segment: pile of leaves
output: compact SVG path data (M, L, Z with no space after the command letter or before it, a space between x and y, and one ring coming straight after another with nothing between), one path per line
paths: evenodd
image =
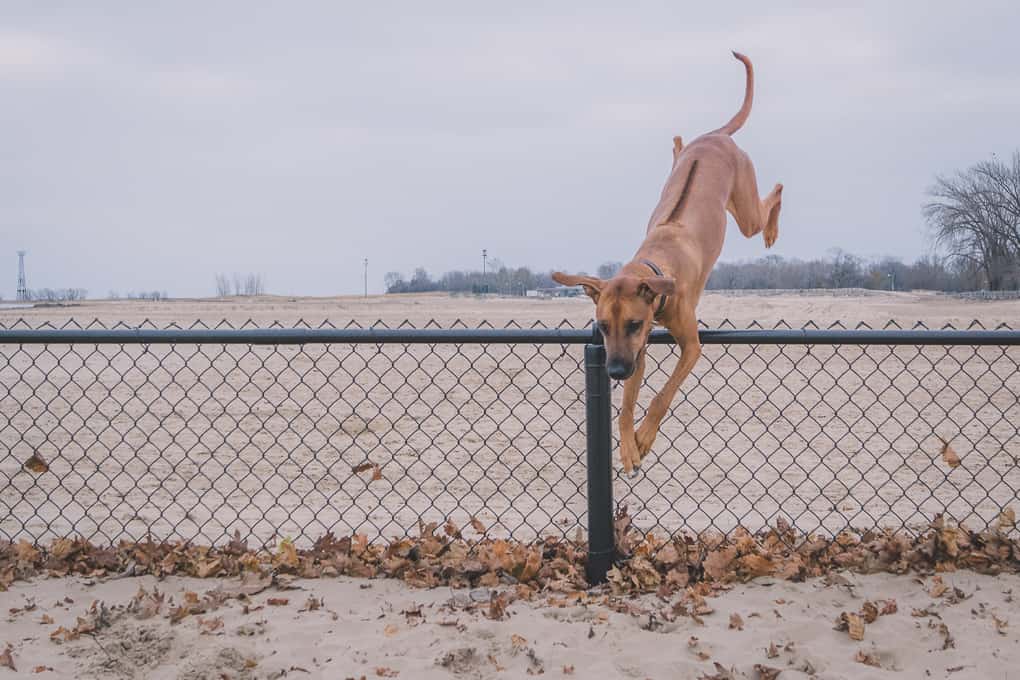
M0 543L0 591L17 579L75 574L93 578L139 575L209 577L262 574L315 578L341 575L396 578L416 587L450 586L456 588L512 586L520 598L539 591L568 593L585 589L586 546L583 542L549 538L529 543L487 538L482 530L478 538L467 538L449 521L441 530L437 523L420 524L418 536L396 539L386 544L372 543L363 535L339 538L327 533L306 550L285 539L274 550L252 549L239 535L221 548L181 542L122 542L115 546L97 546L81 538L61 538L42 548L26 542ZM1013 511L1004 512L996 525L977 532L936 517L925 530L915 534L890 530L846 530L833 537L799 534L782 519L772 528L753 534L741 528L728 535L709 533L663 537L638 531L623 507L614 522L619 558L609 574L609 585L614 596L654 591L662 595L686 591L693 583L726 584L762 576L798 580L846 569L858 572L927 573L967 569L989 574L1020 570L1020 543L1015 537Z

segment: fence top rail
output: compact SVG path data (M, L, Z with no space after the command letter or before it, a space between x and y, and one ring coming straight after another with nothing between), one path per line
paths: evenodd
M574 344L601 343L601 336L589 328L477 329L398 329L364 328L334 329L18 329L0 330L0 344L236 344L259 345L344 344ZM699 331L702 344L787 345L1020 345L1020 330L860 330L838 329L704 329ZM672 344L673 339L666 330L654 330L649 337L650 344Z

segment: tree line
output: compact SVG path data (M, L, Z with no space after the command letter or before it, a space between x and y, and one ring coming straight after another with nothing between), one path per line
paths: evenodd
M246 275L234 274L229 277L225 274L217 274L215 278L217 297L235 296L260 296L266 293L265 277L261 274L250 273Z

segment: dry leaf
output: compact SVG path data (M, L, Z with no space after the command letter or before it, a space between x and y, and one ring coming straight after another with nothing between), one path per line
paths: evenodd
M767 658L771 659L779 657L779 650L773 642L770 642L769 646L766 650L766 654Z
M939 437L939 438L943 445L941 451L942 460L951 468L956 468L961 464L961 460L957 453L952 448L949 443L949 441Z
M505 616L507 603L505 597L494 592L491 595L488 609L486 613L487 618L494 620L502 620Z
M858 650L855 657L855 661L873 667L881 667L879 662L874 655L864 652L864 650Z
M513 650L517 652L523 649L527 646L527 639L517 634L511 634L511 641Z
M394 624L387 624L384 629L384 635L387 637L391 637L397 634L399 630L398 626Z
M865 626L864 621L860 615L852 613L842 612L836 620L835 630L848 632L850 638L857 641L863 640Z
M890 599L885 601L884 600L882 607L880 611L880 615L887 615L896 613L898 611L898 607L897 603L895 599Z
M49 470L48 464L37 451L24 463L23 467L27 470L39 474L46 472Z
M41 665L34 667L32 672L36 674L49 671L52 672L54 668Z
M710 552L703 562L703 567L706 575L715 581L723 581L731 572L731 564L737 555L737 550L735 546L727 546Z
M367 462L358 465L352 468L352 472L357 474L371 469L376 466L372 462Z
M382 479L383 477L381 472L381 468L377 465L373 466L373 471L371 481L377 481Z
M13 661L12 652L13 647L8 643L4 651L0 655L0 667L6 667L16 672L16 668Z
M870 624L877 620L879 613L878 607L870 601L865 601L862 607L861 615L866 623Z
M1008 624L1008 620L1000 619L993 614L992 617L994 621L996 629L999 634L1004 636L1007 635Z
M476 517L472 516L470 519L470 523L473 528L480 534L485 534L486 532L484 525Z
M289 598L268 598L266 602L268 606L286 606L289 602Z
M54 623L54 619L49 615L44 613L41 617L40 623L44 625L49 625Z
M718 662L714 662L716 673L712 675L705 675L699 676L698 680L736 680L735 671L732 669L728 670Z
M565 675L573 675L575 669L573 665L564 665L562 669L562 673Z
M278 566L293 568L297 568L300 562L295 545L288 539L284 539L280 544L277 554L274 559L274 563Z
M396 677L399 675L399 671L394 670L387 667L375 667L375 675L379 677L388 677L386 678Z
M1002 511L998 517L997 525L1000 531L1006 532L1013 528L1016 524L1016 513L1012 507L1007 507Z
M933 598L938 598L945 594L949 587L945 584L940 576L937 575L932 578L932 583L927 593Z
M781 669L766 666L762 664L755 664L754 669L757 675L758 680L776 680L781 673Z
M200 630L200 634L205 635L211 634L216 631L223 629L224 625L222 617L218 617L206 619L198 617L197 622Z
M739 614L735 613L732 613L729 618L729 629L735 629L739 631L743 631L743 621Z
M943 650L955 648L955 641L948 628L945 623L940 623L938 628L939 632L943 637Z

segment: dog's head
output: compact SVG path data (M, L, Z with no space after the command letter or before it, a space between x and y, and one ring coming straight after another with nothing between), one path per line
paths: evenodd
M632 375L640 353L643 349L652 326L658 296L675 294L675 278L665 276L650 276L644 277L622 274L606 280L588 276L568 275L556 271L552 275L553 280L563 285L572 286L580 285L596 304L596 321L604 338L607 355L607 373L613 379L626 379Z

